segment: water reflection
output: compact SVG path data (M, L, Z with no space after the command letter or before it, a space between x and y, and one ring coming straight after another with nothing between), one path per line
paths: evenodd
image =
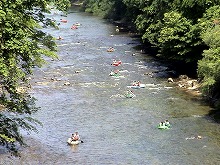
M74 152L78 152L78 145L71 145L70 148L71 146L71 150L74 154Z

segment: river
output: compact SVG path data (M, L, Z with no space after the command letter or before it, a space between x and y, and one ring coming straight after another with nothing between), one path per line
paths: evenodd
M211 108L196 98L188 95L171 84L167 83L167 77L162 77L166 72L152 76L145 74L157 70L166 70L167 66L157 61L137 48L140 44L138 39L131 34L116 32L115 26L100 18L76 11L72 8L66 18L56 13L49 16L57 20L66 19L67 23L61 23L58 30L50 28L44 30L55 37L62 36L63 40L57 40L59 60L48 60L48 64L41 68L36 68L31 81L32 85L31 93L37 100L37 106L42 108L33 116L42 122L43 127L37 125L38 133L24 134L25 140L29 146L21 149L21 158L15 158L3 153L0 156L0 164L9 165L13 164L26 165L71 165L75 164L86 165L126 165L130 164L147 165L212 165L220 163L220 126L211 119L208 115ZM140 81L147 86L141 89L131 89L137 97L131 98L125 98L124 93L128 90L127 86L134 81ZM78 131L84 143L74 146L67 145L66 141L74 131ZM159 122L167 118L173 126L168 130L160 130L156 128ZM120 77L109 77L110 70L120 69ZM122 64L117 67L111 65L113 59L121 60ZM81 25L73 31L70 27L78 21ZM111 45L116 51L110 52L106 51ZM203 139L192 139L198 135Z

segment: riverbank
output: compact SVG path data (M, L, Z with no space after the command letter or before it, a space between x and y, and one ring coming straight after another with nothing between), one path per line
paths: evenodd
M200 97L202 96L202 92L200 90L201 85L198 81L198 80L190 78L186 75L181 75L177 78L168 78L167 82L168 81L170 83L175 84L175 86L189 94L193 96L197 96Z

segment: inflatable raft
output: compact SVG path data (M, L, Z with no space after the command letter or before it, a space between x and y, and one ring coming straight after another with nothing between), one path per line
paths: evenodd
M77 145L81 143L83 143L83 141L79 140L74 141L70 138L68 138L67 143L70 145Z
M113 76L117 77L121 75L119 74L120 73L110 72L109 76Z
M136 89L145 88L145 84L141 84L139 85L135 85L127 86L128 88L132 88Z
M67 23L67 20L61 19L60 21L64 23Z
M107 52L113 52L114 50L114 48L111 48L107 49Z
M121 60L117 61L114 60L112 64L110 65L117 66L118 66L122 64Z
M135 95L131 93L127 94L124 96L127 98L131 98L135 97Z
M157 128L160 129L170 129L171 125L170 124L168 125L158 125Z

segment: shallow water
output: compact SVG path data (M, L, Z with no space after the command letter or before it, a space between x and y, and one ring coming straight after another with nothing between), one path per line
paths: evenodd
M126 33L116 33L114 26L99 18L83 13L72 11L66 18L56 14L50 16L59 21L61 17L67 19L68 23L61 23L59 31L49 28L44 30L56 37L63 36L63 40L57 41L59 60L49 60L48 64L42 68L36 69L32 81L32 88L31 92L38 100L36 104L42 108L33 116L43 123L43 127L38 126L39 134L33 133L24 136L29 147L22 149L22 158L12 158L5 154L0 155L0 164L22 164L27 165L54 164L58 165L63 164L115 164L123 165L132 164L147 164L160 165L167 164L174 165L220 164L220 145L220 126L212 120L207 115L211 108L167 83L166 78L146 76L145 73L157 70L163 70L166 66L156 61L151 57L133 48L140 44L137 39ZM127 86L137 79L146 84L146 88L140 89L132 89L136 97L129 99L124 97L124 93L128 90ZM75 129L79 132L84 143L77 146L68 146L65 142ZM110 77L109 73L117 67L111 65L113 59L122 60L122 65L118 67L121 77ZM156 127L159 122L168 118L173 126L168 130L158 130ZM70 30L71 25L79 21L82 25L76 30ZM106 51L109 46L115 47L115 52L110 53ZM200 134L203 139L186 139Z

